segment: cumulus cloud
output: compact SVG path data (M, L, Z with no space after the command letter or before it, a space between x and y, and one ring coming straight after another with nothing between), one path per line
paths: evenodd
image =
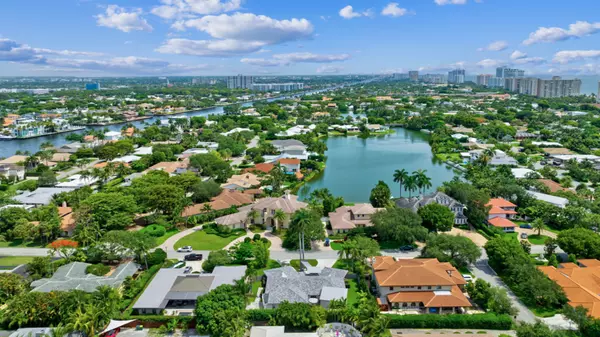
M223 14L216 16L206 16L196 19L176 21L172 27L182 30L189 28L193 28L208 34L216 40L170 39L156 50L162 53L168 53L204 56L229 56L260 51L264 46L278 44L293 41L312 38L314 29L310 21L303 19L278 20L267 16L248 13L236 13L232 15Z
M344 7L339 11L339 15L345 19L350 19L358 17L366 16L367 17L373 17L374 13L372 9L368 9L364 11L360 12L355 12L353 6L349 5Z
M108 5L104 14L100 14L96 16L98 26L100 26L117 29L124 32L139 31L151 31L154 29L145 19L141 17L142 10L138 8L130 12L123 8L116 5Z
M245 58L240 61L247 64L265 67L269 67L290 65L296 63L327 63L338 62L348 60L351 56L348 54L316 54L308 52L302 53L274 54L271 59L257 58Z
M522 59L527 57L527 54L518 50L516 50L511 54L510 58L513 60L515 60Z
M485 47L477 49L479 50L477 51L500 51L504 50L509 47L507 46L509 45L508 42L504 41L494 41Z
M467 3L467 0L434 0L434 2L438 5L450 5L448 4L455 5L463 5Z
M89 59L68 58L64 56L100 56L100 53L74 51L68 50L56 50L44 48L34 48L9 39L0 39L0 62L5 61L33 65L53 70L59 69L71 71L95 71L113 74L165 74L187 72L195 71L208 68L208 65L193 65L173 64L167 61L155 59L135 57L136 56L110 58L101 60ZM56 55L63 56L59 58L47 57Z
M537 65L545 63L546 61L544 58L540 57L522 57L524 58L520 58L513 61L515 64L522 65L529 64L533 65Z
M399 7L399 4L395 2L391 2L382 10L381 14L385 16L400 17L405 15L408 14L408 10L404 8Z
M525 45L530 45L538 43L545 43L561 41L574 38L579 38L600 32L600 22L592 23L585 21L577 21L576 23L569 25L568 29L557 27L540 27L534 32L530 33L529 38L522 42Z
M554 62L563 64L590 59L596 59L600 58L600 50L572 50L568 51L560 51L555 54L553 60Z
M503 65L505 65L505 62L499 60L489 59L486 59L479 61L476 65L482 68L494 68Z
M182 17L189 17L196 14L204 15L211 14L216 14L236 10L240 8L243 2L242 0L231 0L227 1L217 0L161 0L162 5L155 7L151 10L153 14L165 19L172 19Z
M343 67L327 65L325 65L318 67L316 70L317 73L322 74L337 74L343 71L344 68Z

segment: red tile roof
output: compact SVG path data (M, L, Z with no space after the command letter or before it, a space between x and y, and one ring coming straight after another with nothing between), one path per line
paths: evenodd
M506 228L517 227L517 225L511 221L505 218L497 217L495 218L489 219L488 221L492 226L500 228Z
M515 208L518 206L502 198L493 198L485 205L488 206L495 206L501 208Z
M294 158L283 158L278 160L278 162L281 164L285 164L296 165L301 163L300 159Z

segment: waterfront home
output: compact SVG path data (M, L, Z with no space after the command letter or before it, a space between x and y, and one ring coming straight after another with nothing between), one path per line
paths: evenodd
M509 156L503 151L495 149L493 157L489 159L488 164L492 166L507 165L513 166L517 166L518 162L513 158ZM480 158L484 152L483 148L478 150L473 150L468 152L471 154L471 161L473 162ZM481 148L484 144L480 144Z
M439 191L427 195L408 198L402 197L395 200L396 207L411 209L415 214L418 210L418 209L432 203L436 203L449 208L454 214L454 224L457 225L467 224L467 218L464 214L466 207L462 204L444 193Z
M485 206L490 208L488 213L488 217L487 221L488 225L498 228L505 232L510 233L514 232L517 225L510 220L515 218L517 214L516 209L517 205L514 204L502 198L492 198Z
M300 159L294 158L282 158L277 161L283 171L287 174L294 174L298 175L299 172L301 176L300 170L301 164L301 163Z
M71 154L75 153L80 149L85 147L85 145L81 143L77 142L66 144L65 144L57 148L55 148L56 152L61 153L69 153Z
M206 212L206 203L210 206L210 210L216 211L230 208L234 206L241 206L251 204L254 199L254 193L248 193L248 191L253 192L257 190L247 190L242 192L235 190L223 189L221 193L217 196L212 198L210 202L204 203L200 203L189 206L186 207L181 214L182 217L188 217L200 214Z
M251 173L245 173L238 175L234 175L228 179L225 183L221 184L222 188L233 190L241 190L248 189L253 187L260 186L261 182L255 174Z
M204 274L186 274L183 268L164 268L160 269L137 300L132 309L139 314L160 314L171 315L175 316L182 315L188 316L192 314L195 308L197 298L224 284L234 285L235 281L244 278L247 266L216 266L212 273Z
M332 233L335 234L346 233L350 230L359 227L368 227L373 226L371 220L371 216L378 211L384 208L375 208L369 203L360 203L352 206L342 206L338 208L333 212L330 212L328 215Z
M246 168L241 172L245 173L248 172L259 173L269 174L271 171L275 166L274 164L270 163L260 163L255 165L252 167Z
M309 204L299 201L297 196L287 193L283 196L279 197L270 197L259 199L253 204L239 208L237 213L228 215L215 219L215 223L230 227L233 229L242 228L246 228L248 224L258 224L279 229L282 228L288 228L293 214L300 209L306 208ZM287 216L282 220L278 220L274 217L277 210L281 210ZM255 211L255 216L251 218L251 211Z
M116 141L121 139L122 137L122 136L121 132L113 131L109 131L104 134L104 139L108 141Z
M377 256L372 259L372 268L373 278L377 291L377 301L384 310L396 310L412 312L437 314L456 313L464 313L465 309L473 306L463 293L464 287L467 283L458 270L449 263L443 263L435 259L402 259L396 260L390 256Z
M334 299L342 300L347 298L347 290L344 279L347 273L346 270L325 267L325 268L312 267L307 263L302 260L303 271L296 271L293 267L287 266L264 271L266 282L264 293L262 295L262 304L265 309L273 309L278 307L282 302L297 303L308 303L322 306L328 308L330 301Z
M280 132L276 134L279 137L288 137L295 136L308 133L315 129L316 125L312 124L307 126L303 125L297 125L292 127L285 131Z
M25 167L20 165L7 163L0 163L0 176L5 177L3 178L10 179L23 180L25 177Z

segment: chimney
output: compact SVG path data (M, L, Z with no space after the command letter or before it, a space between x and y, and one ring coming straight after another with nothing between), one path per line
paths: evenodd
M287 200L290 200L291 199L290 194L290 190L286 190L284 195L283 198Z
M66 201L63 201L62 206L63 207L67 207L67 205Z
M447 270L448 275L451 277L452 277L452 275L453 271L451 270Z

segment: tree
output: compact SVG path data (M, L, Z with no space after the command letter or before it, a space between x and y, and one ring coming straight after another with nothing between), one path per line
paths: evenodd
M413 197L412 196L412 192L416 190L417 190L417 186L416 177L414 176L410 176L405 179L404 184L405 190L409 192L409 198Z
M54 186L58 183L57 182L56 176L53 171L49 170L44 170L41 174L38 179L38 186L45 187L49 187Z
M489 210L485 205L488 203L490 198L489 194L468 183L463 182L459 180L453 180L450 182L445 182L442 191L451 197L455 199L465 206L466 206L465 215L467 216L470 223L476 225L484 223L487 219Z
M287 218L287 214L282 210L280 209L276 209L274 215L273 213L273 218L276 222L276 228L280 228Z
M312 210L304 208L296 211L292 216L290 224L283 243L283 247L289 249L298 249L300 246L298 238L301 236L309 241L304 241L305 247L310 247L310 242L318 240L324 240L325 236L323 223L321 221L319 214Z
M541 235L542 230L546 229L545 228L545 225L543 220L541 218L537 218L539 219L535 219L532 223L532 226L533 230L537 230L538 236Z
M381 208L385 207L390 204L391 192L388 185L384 182L380 180L377 184L371 191L370 198L370 203L374 206L372 207Z
M218 182L225 182L231 175L231 168L229 163L220 158L217 154L211 153L206 154L200 154L194 155L190 157L190 165L195 168L202 169L202 175L213 178Z
M222 250L216 251L211 251L208 256L208 257L202 265L202 269L207 272L212 272L216 266L223 266L232 264L233 260L228 251Z
M138 209L133 196L125 195L118 193L104 193L100 192L89 196L86 200L81 203L81 207L86 207L91 215L91 221L97 224L101 230L124 229L132 223L134 216Z
M378 243L374 240L366 237L361 236L357 236L350 239L342 244L342 249L338 253L340 259L345 259L350 260L352 266L352 270L356 272L357 270L357 265L363 267L365 259L375 256L379 255L380 248Z
M229 310L245 310L245 301L244 296L239 293L234 287L228 284L224 284L212 290L208 293L197 298L196 307L194 312L195 314L198 332L211 334L216 331L215 325L221 321L219 320L215 320L217 313Z
M197 183L191 188L193 193L192 198L194 202L201 203L208 202L214 197L220 194L222 190L219 184L212 180L208 180L206 181Z
M322 326L326 323L327 312L322 306L315 306L308 303L290 303L286 301L280 303L271 319L271 323L274 325L281 325L291 330L314 330Z
M213 320L209 323L207 331L211 336L220 337L244 337L247 330L251 325L247 318L247 314L245 310L239 309L229 309L216 312Z
M78 246L78 242L66 239L61 239L52 242L49 246L52 250L54 254L59 254L62 258L69 259L75 252Z
M557 247L558 247L558 243L556 239L552 238L548 238L545 242L544 248L545 254L545 258L548 259L549 257L554 255Z
M399 246L404 245L412 244L416 241L425 241L428 232L427 229L421 226L422 220L419 215L407 209L399 208L392 208L379 211L372 215L371 221L374 225L374 229L378 236L378 240L383 241L390 241L397 242Z
M591 230L582 228L575 228L562 231L559 234L557 240L559 247L568 254L573 254L579 258L600 258L600 236Z
M502 288L498 287L491 287L490 290L490 297L488 301L488 307L489 311L493 312L500 315L505 314L512 316L516 316L518 313L518 309L514 308L506 290Z
M481 256L481 252L478 246L467 237L442 234L430 234L427 239L427 243L425 247L422 251L422 257L435 258L443 262L449 262L459 269L464 268L473 263Z
M20 275L12 273L0 273L0 304L3 304L15 296L19 295L23 293L28 290L27 284L24 278Z
M394 182L399 183L400 189L399 197L403 196L402 195L402 187L403 183L409 176L408 172L404 169L400 169L402 170L395 170L394 175L393 173Z
M233 262L237 264L247 264L247 260L253 258L253 248L251 242L239 242L232 246L229 250L229 255L233 258Z
M268 244L260 239L252 244L253 249L252 254L254 256L254 260L251 263L252 268L256 270L261 269L267 267L270 257L270 253Z
M436 203L432 203L420 208L417 212L422 219L423 223L423 226L433 232L444 231L450 231L454 224L454 220L455 214L447 207L443 205Z
M420 169L419 169L413 173L415 185L418 187L420 195L421 194L423 194L425 189L432 187L431 180L426 174L426 170Z
M183 209L186 202L185 194L184 190L174 185L165 184L163 185L155 185L150 187L146 190L145 203L151 209L167 215L171 215Z
M50 256L44 257L34 257L31 262L28 263L26 267L28 273L33 280L41 279L42 278L51 276L53 272L51 268L51 262L52 260Z

